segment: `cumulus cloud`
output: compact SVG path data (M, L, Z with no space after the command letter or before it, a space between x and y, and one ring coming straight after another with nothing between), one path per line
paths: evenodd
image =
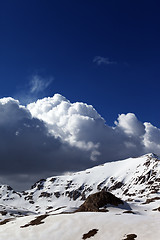
M37 118L32 117L30 112L25 107L20 105L19 102L11 98L5 98L0 100L0 159L1 163L0 172L1 178L6 179L11 179L11 176L15 176L15 182L21 182L24 187L25 183L29 188L27 181L23 183L22 179L28 174L28 178L37 180L40 176L46 177L53 174L64 172L69 169L74 171L77 167L81 169L89 157L86 152L85 155L81 150L71 146L66 142L62 141L59 137L50 134L48 130L43 121L42 121Z
M147 150L147 151L152 152L154 152L160 154L160 129L159 129L151 124L146 122L147 123L144 123L146 131L145 133L144 142L145 146Z
M98 65L104 64L107 65L117 64L117 62L113 61L112 61L108 58L100 56L95 56L93 60L93 62L97 64Z
M126 114L123 114L119 115L118 120L119 121L115 121L115 125L116 124L118 128L123 129L121 130L125 132L123 133L125 133L129 136L135 136L139 137L143 135L144 135L145 131L145 127L143 123L138 120L135 115L136 114L130 113Z
M160 130L156 128L149 128L147 123L141 123L133 113L123 114L119 115L114 127L108 126L105 121L97 112L93 107L93 106L78 102L72 103L64 97L56 93L52 98L44 98L28 105L27 108L31 112L32 116L44 121L50 133L68 143L72 146L74 146L84 151L90 152L90 160L107 161L115 160L131 156L136 156L155 150L155 148L149 148L151 141L157 145ZM150 135L153 137L157 139L151 139ZM160 151L156 151L159 155Z
M56 93L53 97L43 98L27 105L27 107L20 105L19 101L12 98L6 98L0 99L0 156L1 166L0 170L1 178L1 182L10 182L21 189L28 186L37 179L62 173L66 171L72 171L84 169L89 167L109 161L118 160L129 157L135 157L150 152L154 152L160 156L160 129L154 126L150 123L141 123L133 113L124 114L120 114L112 127L107 125L105 121L97 112L92 105L88 105L80 102L72 103L64 97Z

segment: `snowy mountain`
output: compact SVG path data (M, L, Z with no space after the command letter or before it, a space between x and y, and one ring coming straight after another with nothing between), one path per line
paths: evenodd
M53 222L53 216L57 219L58 215L61 223L65 220L59 216L64 216L64 218L71 217L70 221L76 217L72 215L78 215L83 218L85 214L90 218L94 216L90 213L73 213L82 205L89 195L102 191L111 193L122 200L124 204L117 207L111 205L107 205L107 213L114 222L113 212L114 216L121 215L126 222L125 212L128 216L129 222L135 221L138 230L138 225L136 221L139 221L140 216L145 219L150 219L154 214L154 219L160 223L160 216L157 220L157 214L160 209L160 161L158 157L151 153L138 158L131 158L124 160L108 163L88 169L84 171L77 172L60 176L51 177L46 179L42 179L33 185L30 190L22 192L16 192L10 187L6 185L0 185L0 216L1 220L0 225L11 226L12 220L16 223L16 227L20 225L25 226L27 221L26 219L33 219L33 215L37 223L44 225L40 222L48 221L49 217ZM97 219L105 218L104 213L93 213ZM0 239L13 239L6 236L1 238L1 229L0 231ZM103 236L96 238L96 234L98 237L98 232L96 232L95 239L105 239ZM157 239L155 238L147 238L145 235L145 238L137 238L140 239ZM28 217L19 218L16 217L32 215ZM109 239L121 239L119 238L113 237ZM73 239L71 238L60 238L63 239ZM40 231L43 231L42 226Z

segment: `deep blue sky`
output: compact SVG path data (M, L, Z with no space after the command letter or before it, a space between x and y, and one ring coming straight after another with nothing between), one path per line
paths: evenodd
M131 112L135 113L141 121L148 121L160 128L159 94L160 92L160 5L159 1L149 0L142 1L114 0L60 0L56 1L52 0L0 0L0 97L9 96L18 96L27 90L29 82L33 75L37 74L44 79L55 78L48 88L37 97L51 96L56 93L62 94L72 102L78 101L82 101L93 105L96 109L106 120L108 124L112 125L118 114ZM104 64L98 65L92 60L97 56L108 58L110 62L115 62L115 64Z

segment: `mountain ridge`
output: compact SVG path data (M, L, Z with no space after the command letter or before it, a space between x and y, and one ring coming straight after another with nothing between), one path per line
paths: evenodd
M49 240L55 239L72 240L76 239L81 240L92 236L96 240L103 240L107 239L116 240L128 239L128 236L136 236L141 240L148 240L159 239L159 230L160 218L159 214L160 208L160 160L155 154L147 154L138 158L131 158L115 162L108 163L78 172L57 176L50 177L46 179L42 179L37 182L28 190L21 192L17 192L7 185L0 185L0 240L21 240L22 238L28 240L43 240L45 236Z
M159 199L160 179L160 160L155 154L151 153L137 158L131 158L114 162L107 163L82 171L59 176L50 177L46 179L42 179L37 182L28 190L21 192L17 192L7 185L0 185L0 205L6 211L5 207L12 209L17 209L19 215L31 213L37 214L51 212L58 213L66 211L73 211L79 207L89 195L105 189L106 191L110 192L123 200L134 204L138 201L144 205L147 201L152 203L152 199Z

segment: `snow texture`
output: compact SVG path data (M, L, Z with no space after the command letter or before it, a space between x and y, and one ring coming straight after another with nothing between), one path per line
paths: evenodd
M151 153L138 158L131 158L115 162L108 163L79 172L42 179L33 185L31 189L23 192L16 192L10 187L6 185L0 185L0 240L18 240L22 239L32 240L37 239L41 240L47 237L48 240L57 239L67 240L78 239L82 239L85 234L94 229L98 230L92 238L101 240L108 239L114 240L125 239L127 234L133 234L137 235L137 239L144 240L148 240L159 239L160 232L159 228L160 220L159 209L160 211L160 160L156 155ZM111 205L106 205L107 211L103 212L75 212L90 194L95 193L102 190L110 192L125 202L116 207Z

